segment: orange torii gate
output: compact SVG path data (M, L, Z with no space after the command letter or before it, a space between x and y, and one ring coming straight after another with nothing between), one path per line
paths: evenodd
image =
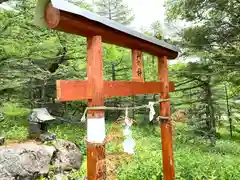
M147 94L160 93L162 99L169 99L169 92L174 92L174 86L173 82L168 82L168 72L167 59L173 59L177 57L179 50L175 47L164 42L137 32L117 23L101 17L63 0L39 0L37 7L35 18L35 24L41 26L87 37L87 80L57 80L57 99L60 101L65 101L88 100L90 106L104 106L104 98L108 98L116 96L127 96L139 94ZM104 141L105 135L105 131L104 110L92 110L88 112L88 128L87 159L88 180L105 179L105 169L104 165L97 176L97 171L96 167L97 163L105 158L105 150L104 146L96 146L96 142L100 144ZM132 49L132 74L133 82L121 81L104 81L103 75L102 42L104 42ZM170 101L165 101L160 103L160 115L169 117L169 120L161 122L162 153L163 157L163 164L164 180L172 180L175 178L174 171L174 166L172 144L172 133L170 117ZM143 73L142 52L146 52L158 57L158 72L159 82L144 82L143 77Z

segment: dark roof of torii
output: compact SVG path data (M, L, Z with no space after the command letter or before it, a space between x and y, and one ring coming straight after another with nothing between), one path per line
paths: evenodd
M35 24L39 25L46 25L51 28L87 37L93 35L101 35L104 42L121 46L133 49L138 49L145 52L158 56L166 56L170 59L173 59L177 57L180 50L176 47L165 42L138 32L118 23L88 11L77 6L64 0L51 0L52 5L49 6L48 4L50 0L39 0L37 7L37 12L35 18ZM45 19L45 24L43 22L39 22L39 19ZM38 22L36 24L36 18Z

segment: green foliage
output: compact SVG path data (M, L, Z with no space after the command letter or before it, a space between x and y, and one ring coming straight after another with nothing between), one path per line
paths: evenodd
M179 18L184 20L190 22L190 26L183 29L183 33L180 32L181 36L181 43L185 49L183 51L191 51L192 54L199 52L205 52L205 55L214 62L215 67L222 70L222 76L227 75L223 78L227 81L236 82L238 69L239 47L239 22L237 17L239 16L239 1L235 0L232 1L222 0L213 1L209 0L202 2L203 1L185 0L169 0L167 5L168 9L168 18L173 21L177 20Z
M16 123L9 127L10 126L7 126L11 123L7 123L9 124L7 125L3 125L1 128L3 127L5 129L2 129L2 134L6 137L7 141L10 140L10 143L12 139L14 142L18 142L27 140L28 136L28 131L27 126L22 124Z
M3 107L1 107L0 111L3 112L7 119L16 118L20 118L25 117L29 114L29 110L23 107L22 107L17 103L5 103L4 102Z
M67 34L37 27L32 24L33 14L34 14L36 2L31 0L26 1L17 1L17 11L0 11L0 30L1 34L0 39L2 43L0 45L0 69L0 98L2 102L10 101L13 102L20 102L28 107L38 107L42 105L53 101L56 96L55 93L55 81L58 79L76 79L83 78L87 75L85 69L86 65L85 61L86 55L86 39L81 37ZM57 67L52 71L53 67ZM81 3L80 6L85 4Z
M153 31L153 36L156 38L161 40L162 38L163 40L163 30L162 25L160 21L154 21L156 22L152 23L151 28Z
M239 22L237 18L239 15L239 1L234 1L220 0L214 1L208 0L203 2L196 0L169 0L167 4L167 15L169 20L173 23L177 20L183 20L188 22L190 26L187 26L177 33L179 34L179 43L182 47L184 52L183 57L194 56L199 57L199 63L188 63L188 68L183 69L186 73L181 73L181 76L191 80L191 79L196 78L193 82L184 84L184 87L188 87L191 95L187 95L192 99L196 99L200 100L202 105L198 107L199 101L198 103L194 102L194 108L190 107L194 112L190 112L195 116L191 116L190 120L198 130L205 131L208 125L206 125L210 119L222 120L224 116L234 117L231 115L235 111L239 111L239 107L235 104L233 104L233 97L239 95L239 67L238 63L239 55L239 32ZM202 86L199 87L203 90L199 91L195 86L207 81L205 80L209 78L209 85L212 92L209 98L212 102L205 100L203 104L202 98L207 94L206 87ZM231 104L227 108L226 99L223 86L227 81L229 91L228 100ZM206 112L204 109L212 113L212 118L205 116ZM232 109L228 113L225 109ZM211 107L209 103L213 105L212 108L208 108ZM199 94L195 94L198 90ZM202 120L205 119L206 123ZM198 84L196 81L198 78Z
M0 124L0 134L4 134L5 135L7 139L16 139L16 136L20 141L26 139L28 135L28 132L26 127L27 125L27 117L29 113L29 110L23 107L16 103L4 103L2 107L0 108L0 112L2 112L4 116L4 122L3 120Z

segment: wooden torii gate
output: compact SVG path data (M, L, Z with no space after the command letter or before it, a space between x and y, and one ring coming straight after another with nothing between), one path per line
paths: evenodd
M88 100L89 106L104 106L104 98L108 98L116 96L127 96L139 94L147 94L160 93L161 99L169 99L169 92L174 92L174 86L173 82L168 82L168 72L167 59L173 59L177 57L179 50L175 47L164 42L137 32L117 23L101 17L63 0L39 0L37 7L35 18L35 24L40 26L62 31L87 37L87 80L57 80L57 99L60 101L65 101ZM87 165L88 175L88 180L105 179L105 166L101 168L102 173L97 174L96 164L105 158L105 150L104 146L95 146L96 142L100 144L104 141L105 135L105 131L104 110L90 110L87 117L88 125ZM132 49L132 75L133 81L129 82L125 81L104 81L103 76L103 65L102 42L104 42ZM174 171L174 164L172 146L172 129L170 118L170 101L160 102L160 115L169 117L169 121L162 121L160 126L161 130L163 165L164 180L172 180L175 178ZM158 72L159 82L144 82L143 73L142 52L146 52L158 57Z

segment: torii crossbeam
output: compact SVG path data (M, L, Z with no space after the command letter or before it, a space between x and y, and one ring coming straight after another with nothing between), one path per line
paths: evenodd
M57 80L57 99L60 101L65 101L88 100L90 106L104 106L104 98L108 98L116 96L127 96L139 94L147 94L160 93L162 99L169 99L169 92L174 92L174 86L173 82L168 82L168 72L167 59L175 59L178 55L179 49L171 45L157 39L153 38L132 30L122 25L99 16L63 0L39 0L35 17L35 24L40 26L62 31L69 33L87 37L87 80ZM87 160L88 180L106 179L104 165L100 171L103 173L97 173L97 163L105 158L105 148L100 146L92 146L96 142L100 144L104 141L105 135L105 130L104 111L100 110L88 111L88 133ZM132 74L133 82L121 81L104 81L103 76L103 67L102 42L104 42L132 49ZM170 118L170 101L160 102L160 115L169 117L169 120L161 123L161 134L162 144L163 166L164 180L174 180L174 166L172 146L172 129ZM146 52L158 57L158 70L159 82L144 82L143 77L143 73L142 52Z

